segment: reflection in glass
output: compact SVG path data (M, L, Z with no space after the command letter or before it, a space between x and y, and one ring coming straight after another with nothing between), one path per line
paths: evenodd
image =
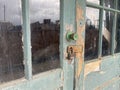
M0 0L0 14L1 12L0 17L0 83L2 83L13 80L20 78L24 76L23 57L23 50L22 46L23 46L22 40L22 36L21 19L21 9L20 7L21 3L20 1L22 0Z
M87 60L94 59L98 57L98 47L99 33L99 9L89 8L87 6L86 11L86 17L87 15L86 23L85 36L86 34L85 39L85 60Z
M119 11L120 9L120 0L116 0L119 2L117 2L117 6L116 6Z
M104 5L109 8L115 8L115 0L104 0ZM118 1L119 1L120 0L118 0Z
M103 29L103 35L102 48L102 55L105 56L110 54L110 49L111 45L110 47L111 41L111 34L113 26L113 21L114 13L109 11L104 11L104 22L103 26L104 24Z
M116 40L115 43L116 41L115 46L116 47L115 50L116 53L120 52L120 14L118 14L117 17L117 21L116 34Z
M100 0L86 0L89 2L97 4L100 4Z
M33 74L39 73L45 71L56 68L60 67L59 50L59 42L60 26L59 13L60 9L59 0L42 0L44 1L38 0L30 0L31 16L31 34L32 52L32 58L33 70Z

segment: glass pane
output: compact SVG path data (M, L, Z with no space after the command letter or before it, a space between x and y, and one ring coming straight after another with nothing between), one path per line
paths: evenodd
M120 0L118 0L117 7L119 11L120 9Z
M53 69L60 67L59 50L59 43L60 25L60 19L59 21L60 13L60 4L59 0L42 0L30 0L31 16L31 33L32 51L32 58L33 70L33 74L34 74L45 71Z
M116 47L115 50L116 53L120 52L120 14L118 14L117 17L117 21L116 34L116 40L115 43L116 41L115 46Z
M104 11L104 18L103 31L103 35L102 48L102 54L103 56L110 55L110 49L111 45L110 47L111 43L111 34L113 26L113 21L114 13L109 11Z
M104 3L105 6L111 8L115 8L115 0L105 0Z
M3 83L8 81L13 80L20 78L24 76L23 57L23 51L22 34L21 17L21 0L0 0L0 14L1 12L0 17L0 83Z
M85 60L87 60L94 59L98 57L98 47L99 33L99 9L89 8L87 6L86 11L86 17L87 15L86 24L85 34L86 32L85 36L86 34L85 39Z
M97 4L100 4L100 0L86 0L89 2Z

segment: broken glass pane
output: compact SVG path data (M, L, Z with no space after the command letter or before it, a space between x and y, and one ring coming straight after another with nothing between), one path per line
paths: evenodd
M42 0L30 0L31 20L31 34L32 52L32 56L33 74L34 74L49 70L54 69L60 67L59 50L59 44L60 26L60 4L59 0Z
M96 9L87 7L86 10L86 22L85 37L85 60L87 60L94 59L98 57L98 47L99 33L99 9Z
M20 78L22 78L24 75L23 56L23 50L22 45L23 47L22 38L22 34L21 17L21 0L0 0L0 83L2 83L13 80Z

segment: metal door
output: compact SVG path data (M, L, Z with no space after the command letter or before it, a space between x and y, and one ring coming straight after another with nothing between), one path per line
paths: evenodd
M83 39L84 31L84 13L85 5L84 0L60 0L60 28L60 32L58 36L60 35L59 53L60 51L60 65L56 66L57 68L44 72L35 74L34 76L34 69L38 69L40 65L37 64L39 60L34 62L34 59L39 58L33 55L34 51L39 49L33 46L40 47L42 41L48 40L44 38L43 39L42 35L46 35L47 30L50 28L48 24L50 24L52 28L54 25L53 21L51 24L50 19L45 18L44 23L46 25L43 25L39 22L31 23L32 20L31 17L36 17L41 15L42 11L36 15L36 10L43 10L46 4L47 8L52 7L53 9L52 5L48 5L55 2L52 2L57 0L45 0L48 3L42 3L45 1L41 1L41 4L39 4L39 0L33 1L35 0L21 0L21 4L16 4L19 3L15 0L6 0L5 3L3 4L4 1L1 0L1 7L4 13L1 21L1 33L5 33L4 34L0 34L7 38L7 39L2 40L5 41L5 45L2 46L3 48L2 50L6 52L2 56L8 57L5 61L6 64L8 62L9 66L10 65L10 69L8 66L7 68L11 70L10 73L13 78L10 77L10 81L5 82L0 85L0 89L3 90L72 90L77 86L79 85L82 89L81 85L82 87L81 81L83 81L83 76L82 78L81 72L83 72L83 62L84 64L83 58L83 54L84 42L83 44L84 38ZM78 58L78 62L75 63L80 63L80 65L78 64L78 69L76 69L74 61L74 54L69 56L68 46L72 46L79 47L80 53L76 54ZM11 63L15 62L17 60L16 64L19 60L22 57L24 57L22 62L20 61L22 72L24 69L24 73L22 73L22 77L14 77L19 70L19 65L18 68L12 64ZM36 4L32 6L37 6L33 10L33 16L29 16L31 15L30 8L35 2ZM50 54L51 56L53 50L53 52L55 47L51 45L50 47L46 47L46 48L50 48ZM35 42L33 37L37 37L35 36L39 37L36 39L40 39L42 40L38 42ZM48 38L56 39L53 37L57 34L53 31L50 32L55 33L49 37ZM49 55L49 54L44 54L47 52L41 52L46 50L41 49L40 52L44 53L42 55L45 56ZM2 79L8 78L9 74L3 73L4 78ZM21 9L21 12L17 12L13 10L16 9ZM17 19L18 19L22 22L21 24L17 24ZM38 30L42 28L43 29L48 29L45 31L40 31ZM46 60L46 58L41 58L42 61ZM53 11L51 9L46 11L45 12ZM39 36L37 32L42 32ZM56 24L59 25L59 21L57 22L56 20ZM48 43L43 45L44 48L49 42ZM2 32L2 31L6 30L6 33ZM18 52L18 48L22 50ZM49 65L49 64L46 66L52 66L53 64ZM43 6L40 8L36 8L40 6ZM21 16L17 15L19 14L23 14ZM56 27L52 29L59 28L59 27ZM22 51L23 52L23 56L21 55ZM77 33L79 33L79 39ZM9 33L9 36L5 35ZM4 50L4 47L8 48ZM76 79L75 81L74 77L75 75ZM40 44L37 46L36 43ZM39 56L41 55L38 51ZM17 75L20 76L19 72ZM1 40L2 44L1 45L4 43ZM19 41L21 43L16 43ZM51 51L51 47L53 47L53 48ZM76 16L76 12L77 10L77 14ZM11 57L7 56L11 55ZM6 70L6 66L4 69ZM14 66L14 70L12 69ZM57 3L53 4L56 5ZM5 64L1 65L4 66ZM80 85L78 84L77 83L80 83ZM4 59L1 60L4 61ZM32 25L31 27L29 26ZM33 29L34 31L31 30ZM9 42L11 43L6 43ZM76 81L76 85L75 84Z
M33 60L37 58L33 54L34 48L31 52L31 46L35 45L31 40L35 36L36 36L39 29L43 28L39 22L31 23L30 19L30 0L21 0L21 4L20 8L22 9L22 26L23 31L20 33L21 37L21 42L23 42L23 52L24 60L21 67L24 71L25 77L23 76L19 79L5 83L1 84L0 87L1 90L119 90L120 88L120 84L119 86L120 80L119 76L120 74L120 66L119 43L119 2L118 0L86 0L88 1L82 0L60 0L60 33L58 36L60 35L59 51L60 53L60 63L56 69L51 68L52 70L47 71L40 73L40 72L34 75L34 68L31 67L39 68L37 67L40 66L35 63L39 63ZM11 30L4 32L9 34L14 30L15 34L11 34L13 39L19 41L14 37L15 35L20 36L14 29L20 29L21 27L17 26L10 28L12 25L7 22L8 16L6 13L7 5L15 6L13 2L9 0L9 4L3 5L4 9L4 24L2 21L0 24L5 25L9 24L11 26L7 27ZM12 49L8 48L3 50L5 54L9 52L10 56L12 53L11 57L5 56L8 59L12 57L12 60L16 54L10 52L17 50L13 44ZM11 36L7 36L7 42L2 42L2 38L0 36L1 42L3 43L3 47L10 47L5 45L12 45L8 41L10 40ZM50 23L50 19L45 19L44 23L47 29L51 28L46 24L54 25L54 23ZM46 31L40 33L39 39L41 40L41 35L46 35ZM36 35L32 34L31 28L36 30ZM47 5L49 9L49 4L53 3L55 2L45 0L49 2ZM40 5L43 7L45 6L45 2L37 6L39 7ZM36 25L37 29L33 27L30 28L31 25ZM8 10L9 12L16 13L11 10L13 9ZM0 27L1 31L2 30L2 29L7 30L2 27ZM38 4L37 0L33 1L32 3L36 2ZM36 9L32 11L36 14ZM44 52L42 55L48 56ZM59 21L56 21L57 25L59 24ZM41 58L43 61L47 58ZM40 16L41 12L36 15ZM51 31L55 36L55 32ZM52 34L51 37L56 38ZM50 56L54 50L50 52ZM7 63L11 67L12 64ZM14 72L10 75L14 76ZM33 15L34 18L38 16ZM0 35L5 36L4 34L0 34ZM16 45L19 46L20 42ZM44 51L42 48L40 51ZM6 75L5 78L9 78ZM48 47L51 49L52 46ZM44 0L40 2L44 2ZM4 33L2 31L0 33ZM18 47L21 49L22 47ZM43 45L46 46L46 44ZM34 62L34 64L31 63Z
M119 2L120 4L119 0L87 0L86 5L86 29L85 50L85 58L84 77L84 90L119 90L120 88L120 76L119 78L120 72L120 66L119 68L120 63L119 46L119 24ZM89 39L90 38L92 39Z

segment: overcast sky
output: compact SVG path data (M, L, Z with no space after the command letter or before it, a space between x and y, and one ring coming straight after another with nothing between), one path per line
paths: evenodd
M44 20L42 19L49 18L47 19L51 18L53 22L54 21L59 19L59 10L60 12L59 4L59 0L30 0L30 14L31 22L35 22L37 21L41 22ZM9 21L13 23L14 24L18 25L20 24L22 20L21 19L21 0L0 0L0 21L3 21L4 19L4 4L6 8L6 21Z

